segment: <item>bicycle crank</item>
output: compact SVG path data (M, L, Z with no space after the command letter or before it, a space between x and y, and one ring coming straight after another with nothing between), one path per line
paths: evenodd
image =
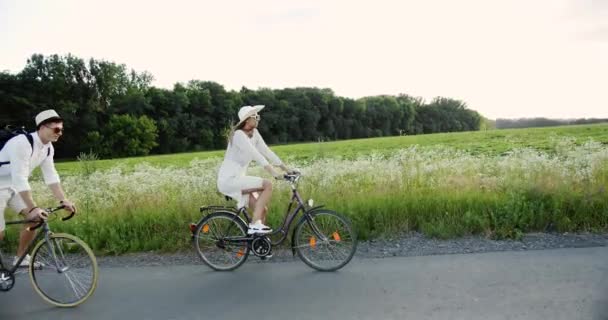
M15 283L15 278L13 274L4 269L0 269L0 291L5 292L6 292L12 289Z

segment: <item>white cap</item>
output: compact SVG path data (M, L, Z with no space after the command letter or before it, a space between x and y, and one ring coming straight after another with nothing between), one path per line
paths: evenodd
M44 121L49 119L54 118L61 119L61 117L57 114L55 110L51 109L49 109L41 112L35 117L36 125L37 126Z
M257 105L253 106L242 106L238 113L239 121L237 124L237 126L246 120L250 117L256 114L260 111L266 106L262 105Z

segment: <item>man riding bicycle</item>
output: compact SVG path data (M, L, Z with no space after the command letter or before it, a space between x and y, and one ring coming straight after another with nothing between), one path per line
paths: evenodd
M28 181L31 174L36 167L40 167L45 182L50 188L55 198L70 212L75 212L76 208L73 203L66 199L54 163L54 149L52 143L57 141L63 135L63 120L54 110L50 109L39 113L35 118L37 128L35 132L17 135L9 140L0 151L0 241L4 238L5 221L4 216L5 209L9 207L29 219L47 219L46 212L37 206L33 199L30 185ZM28 245L33 239L35 232L27 229L28 225L24 225L20 235L17 257L23 255ZM29 267L31 257L27 255L20 266ZM15 256L15 263L19 260Z

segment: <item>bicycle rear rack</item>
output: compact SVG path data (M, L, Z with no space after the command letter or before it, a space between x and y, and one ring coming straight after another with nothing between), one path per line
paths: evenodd
M204 206L200 207L200 213L205 213L205 211L207 211L219 209L227 210L236 212L236 208L235 207L223 206Z

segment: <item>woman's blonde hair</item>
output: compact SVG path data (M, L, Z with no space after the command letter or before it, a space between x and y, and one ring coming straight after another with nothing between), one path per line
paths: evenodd
M230 130L227 136L227 143L230 144L231 144L234 134L236 131L242 129L245 125L247 121L244 121L240 123L235 124L237 125L232 125L230 128Z

